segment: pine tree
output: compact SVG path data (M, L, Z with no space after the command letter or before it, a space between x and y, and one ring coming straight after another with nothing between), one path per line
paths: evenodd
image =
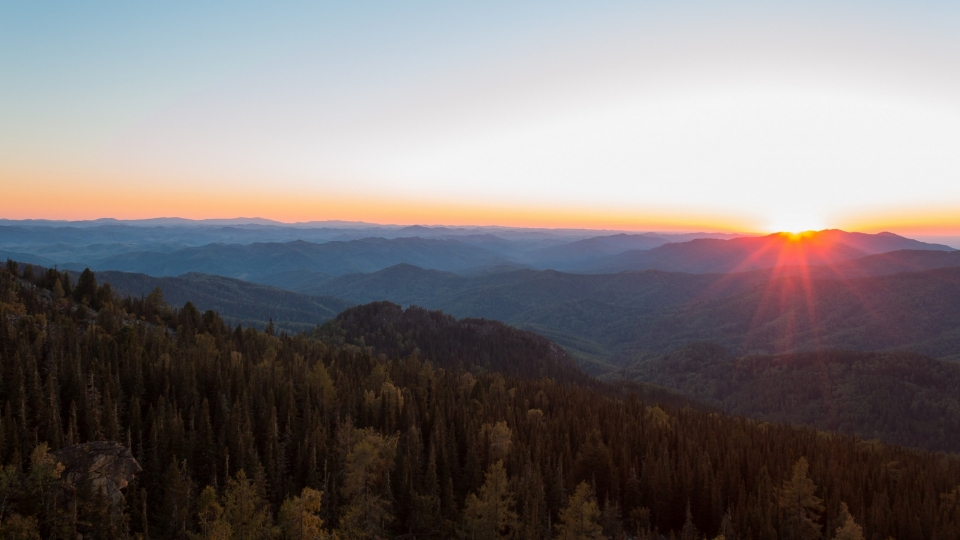
M819 513L824 509L821 500L815 494L816 486L808 477L808 461L802 456L795 464L791 478L785 481L779 493L779 504L782 514L781 527L782 539L787 540L801 540L816 539L820 537Z
M387 526L393 519L388 498L389 492L389 474L394 462L398 438L382 436L370 428L362 430L353 430L353 439L357 441L352 445L346 456L346 470L342 490L344 496L348 501L340 520L340 533L346 539L362 539L385 535Z
M51 288L51 293L54 299L59 300L65 296L65 292L61 282L58 278L54 284L52 290Z
M234 477L228 480L223 500L224 518L231 528L236 540L258 540L270 526L268 510L266 503L260 495L260 489L255 485L253 480L247 477L245 472L242 468Z
M34 516L22 516L18 514L14 514L0 523L0 538L15 540L41 540L37 518Z
M41 443L32 450L30 461L31 465L26 480L27 493L32 500L32 508L30 513L41 516L44 521L41 525L47 529L54 526L57 499L62 482L61 477L64 467L61 463L57 462L52 455L48 453L47 443Z
M97 301L98 285L94 273L87 267L80 275L76 286L73 292L73 296L75 300L81 303L92 307L97 308Z
M163 487L164 492L163 505L163 522L170 538L184 538L188 530L190 519L190 511L192 500L193 490L190 480L186 474L186 463L182 465L176 461L172 461L164 474Z
M511 537L518 528L517 516L513 509L515 503L502 461L496 461L487 471L479 496L472 494L467 498L464 514L464 535L470 540L492 540Z
M685 521L681 531L680 540L699 540L701 535L699 531L693 522L690 504L688 503L686 508L685 517Z
M591 487L585 482L581 482L569 499L566 507L560 511L560 522L556 527L557 533L556 540L600 540L604 539L601 525L597 522L601 514Z
M862 527L856 523L853 517L850 513L846 503L842 502L838 522L842 525L836 529L835 540L864 540Z
M326 539L329 535L322 529L323 521L319 515L321 508L322 492L306 487L302 491L300 496L286 499L281 507L279 514L279 522L284 534L288 540L315 540Z
M233 531L229 524L225 520L223 516L224 512L223 507L219 504L216 490L211 486L207 486L201 493L197 501L197 511L196 515L200 530L200 535L192 535L198 540L231 540L233 537Z

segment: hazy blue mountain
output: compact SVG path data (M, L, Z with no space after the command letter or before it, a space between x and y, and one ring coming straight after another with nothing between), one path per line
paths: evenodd
M632 250L645 250L664 245L669 241L661 237L649 235L620 233L613 235L593 237L565 244L534 250L525 254L524 259L534 265L543 268L548 268L562 270L574 268L602 257L610 256Z
M479 317L504 321L542 334L566 347L582 360L602 363L635 339L637 322L652 320L663 310L697 300L721 297L748 289L767 280L762 272L729 276L673 273L654 271L601 275L573 274L554 271L522 270L465 277L451 273L418 268L411 265L399 265L375 273L350 275L327 279L299 290L308 294L337 296L359 304L380 300L441 310L459 317ZM594 373L610 369L600 365L590 368Z
M176 277L153 277L142 274L109 271L95 273L99 283L107 282L123 295L146 296L156 287L161 287L167 302L174 306L180 307L190 300L200 311L215 310L231 325L241 323L245 326L264 328L272 317L277 328L293 332L308 331L355 304L332 297L315 297L277 288L225 277L194 273Z
M618 231L603 231L579 229L543 229L487 226L481 227L409 226L383 225L358 222L329 221L286 224L258 218L217 219L196 221L177 218L158 218L143 220L104 219L81 221L18 220L0 220L0 250L43 258L44 264L54 264L68 268L101 267L105 259L136 252L168 253L186 248L220 244L287 243L299 240L312 243L343 242L375 237L388 239L419 238L430 240L453 240L499 254L507 261L518 266L531 265L528 254L598 236L618 236ZM673 242L697 237L715 237L726 238L732 235L708 233L685 233L678 235L655 235ZM648 244L626 244L614 252ZM555 266L570 264L561 257ZM487 262L470 271L491 267Z
M12 251L0 250L0 260L11 260L48 267L53 267L56 263L53 261L44 257L27 253L21 253Z
M104 270L111 269L160 276L173 276L191 272L201 272L255 281L260 276L268 276L292 270L305 270L333 275L375 271L401 263L408 263L445 270L456 271L497 264L504 260L500 254L453 240L429 240L418 238L400 238L396 239L369 238L360 240L316 244L300 241L285 243L261 243L245 245L233 244L229 245L217 244L179 250L169 253L143 252L125 254L98 261L95 267Z

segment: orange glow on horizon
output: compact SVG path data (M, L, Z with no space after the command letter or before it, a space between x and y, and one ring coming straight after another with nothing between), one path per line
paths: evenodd
M161 180L143 181L94 179L74 174L67 183L62 176L28 174L9 182L9 175L2 179L5 195L0 201L0 217L11 219L43 219L82 220L108 217L119 219L143 219L161 217L178 217L188 219L225 219L242 217L256 217L287 223L334 220L399 225L460 226L489 226L615 230L695 232L738 232L758 230L752 221L723 214L682 210L574 207L570 205L469 202L377 195L359 196L347 193L278 193L257 189L217 189L200 182L189 188L178 185L165 186Z
M799 239L809 230L832 228L863 232L888 231L903 234L960 235L960 207L891 209L870 213L856 213L831 219L829 227L764 227L760 216L738 216L731 212L707 211L678 208L605 208L545 202L536 203L490 201L455 201L413 196L397 197L386 194L326 193L321 192L281 193L269 191L269 181L230 182L218 178L219 187L201 179L172 183L160 178L112 178L101 174L55 171L0 171L0 218L81 220L102 218L135 219L178 217L189 219L223 219L241 217L257 217L286 223L335 220L400 225L490 226L672 232L722 232L752 234L786 232Z

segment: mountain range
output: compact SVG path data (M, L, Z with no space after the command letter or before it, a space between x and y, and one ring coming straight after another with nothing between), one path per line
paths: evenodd
M829 347L869 350L908 349L940 357L954 357L960 350L960 266L922 271L863 277L836 277L837 269L819 270L831 278L815 277L796 272L779 275L776 270L721 274L693 274L652 270L599 275L523 270L471 277L401 265L378 272L325 279L299 292L333 296L357 303L385 299L405 305L415 305L442 310L461 317L481 317L500 320L535 331L553 339L599 371L629 364L634 357L663 353L694 341L713 340L739 353L754 352L777 353ZM917 259L912 251L887 254L877 271L901 267ZM850 266L859 273L870 265ZM960 262L955 256L946 262Z
M580 270L601 273L612 273L622 271L654 269L696 273L713 273L738 272L775 267L802 266L829 266L871 255L902 250L923 250L952 251L948 246L926 243L887 233L872 235L834 230L826 230L813 233L792 234L778 233L761 237L745 237L726 240L710 239L696 239L680 243L669 243L646 250L633 249L595 261Z
M201 309L215 309L229 320L263 328L268 320L289 331L307 330L352 305L383 300L445 311L455 316L497 320L535 331L563 346L594 374L610 376L640 360L700 341L713 341L738 354L774 354L832 348L872 351L905 349L946 359L960 355L957 312L959 252L943 245L929 244L888 233L870 235L832 230L806 233L729 238L695 238L680 242L655 234L613 234L558 241L566 232L453 228L410 227L389 229L395 234L452 236L457 238L373 237L317 243L307 241L209 244L165 251L133 251L107 255L94 268L101 277L112 269L140 275L115 274L105 278L126 294L142 295L159 285L174 303L191 300ZM92 224L86 227L45 227L78 236L107 227L147 230L146 236L168 228L184 233L203 226ZM207 228L265 231L275 224L217 224ZM614 261L626 264L620 272L600 273L595 270ZM89 254L109 252L108 243L81 246ZM537 269L535 262L571 267L566 271Z

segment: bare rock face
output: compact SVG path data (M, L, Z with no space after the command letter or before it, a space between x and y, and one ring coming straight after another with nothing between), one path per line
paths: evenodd
M126 447L113 441L96 441L69 446L53 452L56 459L65 466L62 478L69 484L79 486L88 482L94 493L102 489L113 503L123 499L121 489L125 488L142 469L139 464Z

